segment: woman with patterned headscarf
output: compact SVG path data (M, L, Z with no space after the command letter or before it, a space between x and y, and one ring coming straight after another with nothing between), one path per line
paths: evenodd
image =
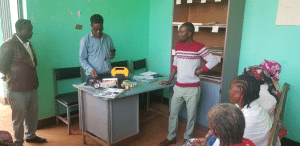
M268 113L269 114L272 121L274 120L275 110L276 106L280 99L281 93L280 87L278 83L279 79L279 75L282 69L280 64L278 62L265 60L266 61L262 62L259 66L251 66L247 68L245 68L243 74L253 75L256 79L260 81L260 89L259 96L260 96L257 100L261 107L265 109ZM285 127L281 126L281 128L279 131L279 138L282 139L288 132Z
M258 66L251 66L247 68L245 68L243 74L247 74L252 76L256 78L259 82L260 86L259 99L258 97L257 101L269 114L272 120L274 119L275 109L276 105L278 102L280 98L281 92L280 88L278 84L279 79L279 75L281 71L281 65L275 61L270 61L266 60L263 62Z

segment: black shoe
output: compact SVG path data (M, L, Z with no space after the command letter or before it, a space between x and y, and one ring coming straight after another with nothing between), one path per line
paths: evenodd
M167 139L160 143L159 146L168 146L172 144L176 144L177 140L175 137L174 139L170 140Z
M43 138L37 136L31 139L26 139L26 142L39 143L44 143L47 141L45 140L47 139Z

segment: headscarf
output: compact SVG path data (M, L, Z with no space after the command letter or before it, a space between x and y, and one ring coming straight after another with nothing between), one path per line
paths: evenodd
M271 74L272 74L273 77L271 78L277 81L279 81L279 75L281 71L281 65L275 61L267 61L265 58L265 61L261 63L261 67L265 70Z
M278 103L280 95L281 95L280 91L276 90L274 82L274 79L276 83L279 79L279 74L281 71L281 65L275 61L270 61L264 60L266 61L260 64L262 65L258 66L256 65L245 68L243 74L247 74L253 76L259 81L261 85L265 83L267 83L269 87L268 90L271 95L274 96Z

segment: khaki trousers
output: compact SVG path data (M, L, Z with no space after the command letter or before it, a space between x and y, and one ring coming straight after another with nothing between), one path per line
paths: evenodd
M184 135L184 139L190 139L192 136L194 128L195 119L196 115L197 107L200 97L200 87L179 87L175 85L173 88L174 92L173 96L171 100L171 107L169 119L169 133L167 139L172 140L176 136L178 125L178 115L181 108L184 102L186 102L187 112L188 115L187 120L187 124L186 131Z

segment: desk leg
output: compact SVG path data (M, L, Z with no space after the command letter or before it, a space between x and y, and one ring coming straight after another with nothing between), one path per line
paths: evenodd
M84 133L85 131L84 123L83 112L83 94L82 90L79 89L78 92L78 96L79 112L79 127L82 131L83 139L83 144L86 144L86 138Z
M82 130L82 105L81 100L82 96L81 93L82 93L80 89L78 89L78 102L79 116L79 129Z
M143 122L153 118L157 116L157 115L161 115L166 117L169 118L169 115L166 115L162 112L158 110L151 108L150 107L150 94L151 93L147 92L147 112L151 111L152 112L156 113L156 115L149 117L146 119L141 122ZM172 87L170 87L170 95L174 94L173 93Z
M111 118L112 118L112 101L106 101L107 109L107 113L108 111L107 116L107 121L108 119L107 124L108 122L107 131L108 132L107 145L109 146L111 145L112 137L111 131L112 129L112 123L113 125L112 121L113 122Z
M87 144L86 142L86 138L84 133L83 135L83 144Z
M147 92L147 113L149 110L149 103L150 105L149 101L150 102L149 98L150 94L150 92Z

